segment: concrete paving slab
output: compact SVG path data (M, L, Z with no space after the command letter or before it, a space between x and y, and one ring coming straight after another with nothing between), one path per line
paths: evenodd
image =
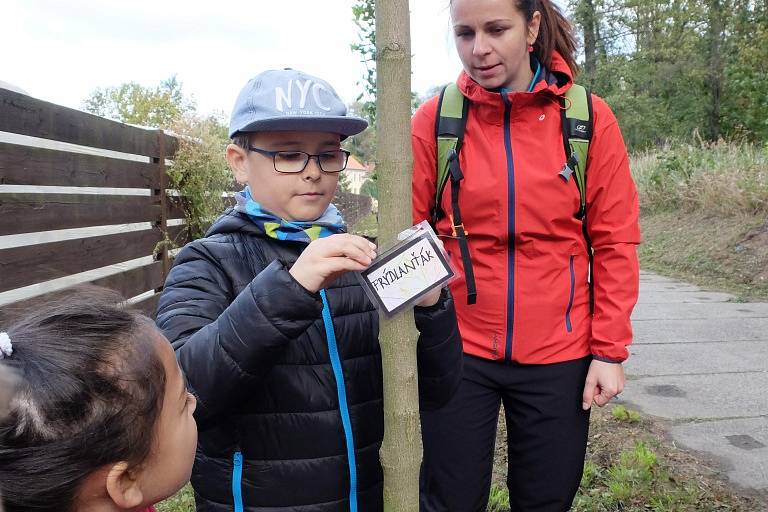
M748 419L722 420L686 424L673 427L670 433L684 447L713 455L720 460L729 478L743 487L761 490L768 490L768 418L750 418Z
M628 381L618 403L627 403L645 413L675 422L669 433L675 441L688 448L704 452L722 462L725 472L736 484L768 494L768 447L768 319L768 303L737 303L731 294L699 290L693 285L641 271L639 301L633 315L635 342L630 348L632 355L625 365Z
M667 319L663 320L638 320L633 322L634 338L637 344L645 343L711 341L753 340L757 341L768 339L768 320L761 318L720 318L714 317L706 320Z
M686 303L674 304L644 303L636 305L632 317L633 321L640 320L685 319L739 318L746 318L751 317L768 319L768 303L744 303L726 302L724 303Z
M645 376L711 374L736 371L745 372L768 371L768 340L764 341L752 342L679 343L659 345L633 345L629 347L631 356L625 364L625 372L636 377Z
M725 302L736 300L734 296L726 293L718 292L669 292L663 293L645 292L641 286L638 303L702 303Z
M631 375L620 397L648 414L674 420L739 418L743 417L768 416L768 372L751 372L726 374L646 377L636 378Z

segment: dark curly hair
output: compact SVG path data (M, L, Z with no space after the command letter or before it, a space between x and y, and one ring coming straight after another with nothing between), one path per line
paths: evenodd
M18 381L6 418L0 420L0 483L7 512L70 512L83 482L93 472L106 465L122 461L138 466L149 454L164 395L166 376L155 345L158 333L150 319L126 307L118 295L106 289L94 287L80 287L31 310L14 324L0 330L7 332L13 344L13 354L0 362L1 366L15 374Z

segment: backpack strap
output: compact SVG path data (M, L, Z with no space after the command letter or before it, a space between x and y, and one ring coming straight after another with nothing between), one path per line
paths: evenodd
M580 208L575 217L582 219L586 213L586 180L587 158L589 146L592 135L592 107L591 94L582 86L573 84L561 99L562 134L565 153L567 159L566 165L560 175L567 181L572 173L580 194Z
M591 240L587 228L587 203L586 198L587 176L587 159L589 147L593 132L593 113L591 93L582 86L574 84L566 92L565 96L561 98L561 113L563 142L566 158L566 163L560 174L567 182L572 174L580 195L580 207L574 216L582 221L582 231L587 245L589 264L590 312L594 312L594 298L593 253Z
M462 146L468 110L468 103L454 82L443 87L440 95L437 108L438 116L435 126L435 134L437 158L437 175L435 195L435 202L432 212L432 221L434 225L444 214L440 206L442 195L450 173L448 153L452 150L458 154Z
M467 235L462 219L458 200L460 187L460 183L463 179L463 174L460 168L458 155L462 145L466 123L469 103L461 93L456 85L452 83L443 88L439 98L437 110L438 114L435 125L436 149L436 189L435 202L432 212L432 225L436 228L437 221L445 215L440 206L442 195L449 176L452 184L451 203L452 213L450 217L452 228L452 236L458 240L464 270L467 289L467 304L475 304L477 293L471 257L468 244Z

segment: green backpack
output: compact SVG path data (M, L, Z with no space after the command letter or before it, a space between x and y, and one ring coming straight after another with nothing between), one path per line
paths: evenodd
M458 239L467 285L467 304L475 304L477 293L472 264L467 239L468 234L464 227L458 202L460 183L463 179L458 156L462 146L469 105L469 101L463 96L456 85L452 83L443 88L438 103L438 120L435 124L435 133L437 144L437 176L435 201L432 213L432 223L434 227L445 215L440 207L442 195L449 176L452 183L452 205L453 215L449 215L452 227L452 236ZM586 214L586 180L587 156L592 133L592 107L591 94L584 87L574 84L561 99L561 115L563 143L567 159L559 174L567 183L572 175L580 196L580 207L574 216L582 221L582 230L588 246L590 275L592 267L592 255L591 242L587 231ZM592 308L592 280L590 276L590 305Z

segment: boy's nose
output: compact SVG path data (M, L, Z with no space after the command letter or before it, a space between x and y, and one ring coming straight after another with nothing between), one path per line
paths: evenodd
M303 172L303 178L316 181L321 177L322 173L319 163L319 156L310 156L306 166Z

